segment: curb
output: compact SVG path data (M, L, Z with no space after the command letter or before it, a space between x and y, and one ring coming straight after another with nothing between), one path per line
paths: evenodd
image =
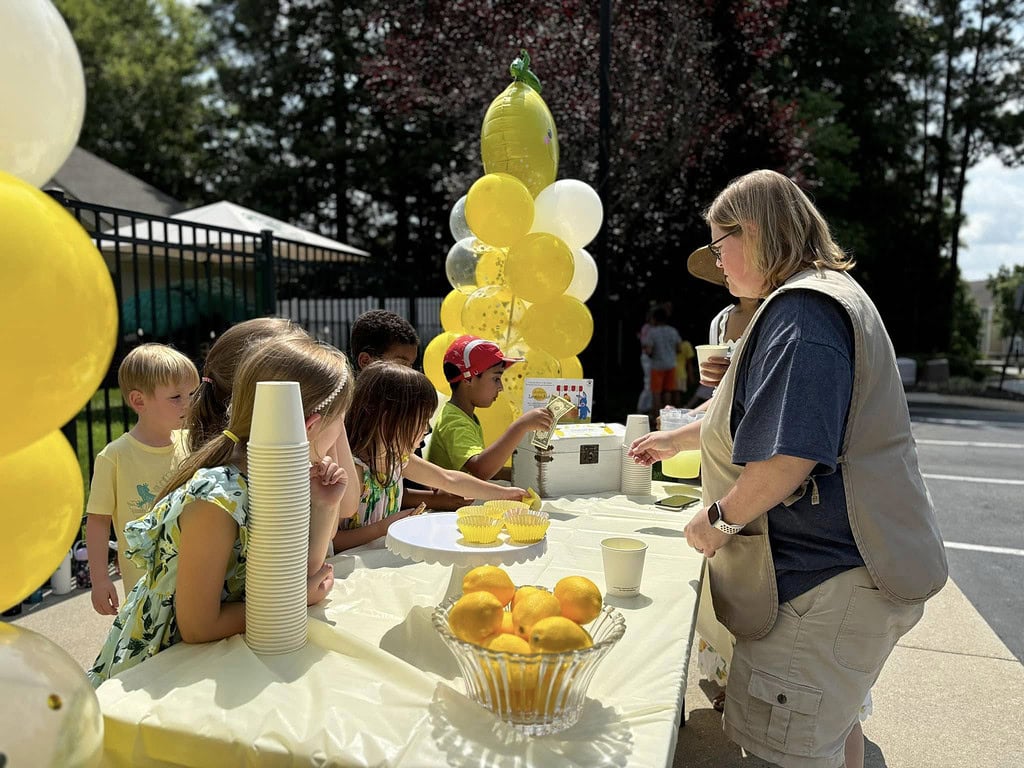
M1008 399L960 395L952 395L939 393L907 391L906 395L908 403L923 405L940 405L985 410L1024 413L1024 401Z

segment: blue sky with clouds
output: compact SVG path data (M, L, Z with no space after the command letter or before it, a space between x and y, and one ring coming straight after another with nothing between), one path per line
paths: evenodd
M961 274L966 281L982 280L995 273L1000 265L1024 264L1024 168L1005 168L996 157L989 157L968 171L968 184L965 192L964 205L967 221L961 231L962 246L959 258Z

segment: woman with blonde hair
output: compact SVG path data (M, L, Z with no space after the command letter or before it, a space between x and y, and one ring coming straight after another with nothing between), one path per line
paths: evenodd
M708 248L727 278L732 295L764 298L740 341L704 419L672 431L653 433L635 441L630 450L636 461L648 464L682 450L701 448L703 507L685 527L687 542L705 555L715 615L737 637L726 692L724 729L742 748L779 765L797 768L856 768L864 764L857 712L896 642L920 620L924 602L943 587L949 571L929 495L920 474L907 406L890 341L874 303L848 273L854 262L833 240L824 219L804 193L787 177L762 169L738 178L719 194L705 215L712 231Z

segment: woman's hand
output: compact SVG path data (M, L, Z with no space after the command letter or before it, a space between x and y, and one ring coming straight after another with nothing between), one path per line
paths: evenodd
M333 565L329 563L324 563L318 571L307 578L307 606L314 605L322 601L332 589L334 582L334 574Z
M706 386L714 388L720 383L730 365L730 358L719 356L712 356L704 363L699 366L700 374L700 383Z
M638 464L649 466L658 461L674 456L680 450L676 445L675 437L672 431L655 431L642 436L633 441L627 454Z
M311 491L311 503L314 509L336 510L339 503L346 491L348 482L348 476L345 470L328 456L310 467Z
M714 557L716 551L726 545L732 537L711 525L707 507L702 507L684 528L684 533L689 545L708 558Z

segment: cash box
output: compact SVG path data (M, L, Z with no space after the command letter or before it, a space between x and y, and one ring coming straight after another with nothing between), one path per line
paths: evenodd
M513 454L512 485L522 488L534 488L541 497L550 498L564 495L598 493L620 490L622 446L625 432L624 425L616 423L580 423L557 426L551 437L549 449L538 449L532 444L533 432L527 433Z

